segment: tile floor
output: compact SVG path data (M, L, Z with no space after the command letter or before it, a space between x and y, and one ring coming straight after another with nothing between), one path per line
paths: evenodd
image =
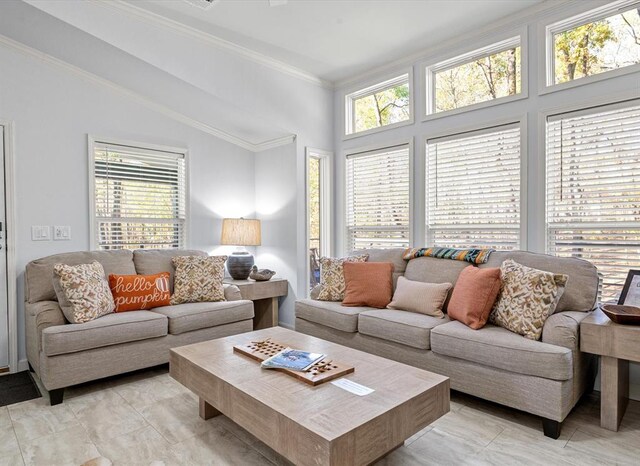
M63 404L51 408L46 397L0 408L0 465L80 465L89 460L100 457L108 458L114 465L282 465L288 462L272 450L223 416L204 421L199 418L197 397L169 377L166 366L84 385L67 390ZM619 433L600 429L597 393L582 401L565 422L560 439L553 440L543 436L538 418L455 392L452 395L451 412L407 441L404 446L381 461L378 465L433 465L488 464L505 465L521 464L570 465L640 464L640 402L631 402Z

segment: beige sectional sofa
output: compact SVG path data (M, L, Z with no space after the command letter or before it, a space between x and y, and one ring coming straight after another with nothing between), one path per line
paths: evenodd
M239 289L232 285L225 285L225 302L179 304L142 311L133 311L110 314L84 324L68 324L60 308L52 283L54 263L74 265L99 261L107 274L152 274L170 271L170 287L173 292L173 274L172 257L178 255L206 255L206 252L189 250L114 250L110 251L78 252L54 255L33 261L27 265L25 275L25 303L27 357L32 370L36 372L46 389L50 392L51 404L61 404L65 387L97 379L169 362L169 348L246 332L253 330L253 302L241 298Z
M403 311L357 307L342 307L341 303L318 301L312 298L297 301L295 325L298 331L448 376L451 380L451 388L543 417L544 434L554 438L559 437L561 424L584 392L592 386L595 375L595 361L593 357L579 351L579 324L596 305L599 278L595 266L583 260L557 257L520 251L492 253L487 263L478 267L498 267L508 257L524 265L569 276L566 288L555 313L546 321L541 341L533 341L500 327L489 324L480 330L474 330L459 322ZM465 262L427 257L418 258L407 262L402 259L403 249L379 250L371 249L357 252L370 254L369 261L392 262L395 266L394 280L401 274L410 280L434 283L455 282L462 268L476 266Z

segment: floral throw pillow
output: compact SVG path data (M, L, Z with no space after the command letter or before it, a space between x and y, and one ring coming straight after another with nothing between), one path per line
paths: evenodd
M88 322L114 311L115 305L102 265L96 260L91 263L72 266L61 264L54 265L54 285L60 306L67 320L71 323L76 324Z
M174 289L174 293L171 298L171 305L198 302L210 302L225 301L223 281L224 277L224 267L227 256L177 256L171 259L175 268Z
M511 331L533 340L540 340L544 324L547 318L552 315L563 293L568 277L563 274L557 274L524 266L508 258L503 262L500 268L502 281L499 297L491 312L490 321Z
M344 258L330 258L324 257L320 258L320 267L321 271L320 278L320 290L317 299L323 301L343 301L346 287L343 269L344 262L366 262L368 258L368 254L351 256Z

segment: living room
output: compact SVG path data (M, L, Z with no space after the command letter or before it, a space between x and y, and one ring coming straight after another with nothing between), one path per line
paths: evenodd
M4 0L0 2L0 143L2 192L0 236L0 464L521 464L637 464L640 457L640 6L639 0ZM306 371L261 369L260 361L289 347L320 356Z

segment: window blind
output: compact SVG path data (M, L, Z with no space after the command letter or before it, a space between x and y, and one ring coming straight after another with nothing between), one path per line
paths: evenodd
M177 248L185 246L186 192L186 171L184 154L99 142L95 142L93 152L94 204L94 232L97 249Z
M426 172L427 244L442 247L493 247L497 249L518 249L520 245L521 161L520 138L520 127L518 123L428 140Z
M596 265L603 279L601 300L614 301L620 293L629 268L640 268L640 100L547 117L546 127L547 201L547 251L560 256L579 257L590 261Z
M347 245L349 249L408 247L410 240L410 154L408 145L377 151L348 155L346 160L347 226Z

